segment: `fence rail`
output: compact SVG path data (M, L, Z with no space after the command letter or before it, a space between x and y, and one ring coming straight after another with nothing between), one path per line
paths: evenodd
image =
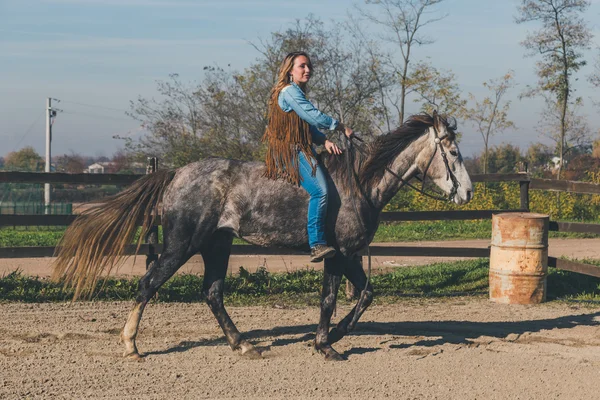
M513 174L476 174L471 176L472 182L520 182L520 208L511 210L470 210L448 211L390 212L381 213L381 221L463 220L490 219L493 214L503 212L523 212L529 210L529 190L545 190L587 194L600 194L600 185L586 182L562 181L532 178L526 173ZM15 172L0 171L0 183L60 183L102 185L124 185L132 183L144 175L100 174L82 174ZM489 257L489 248L445 248L398 246L371 246L371 254L375 256L429 256L452 257ZM0 215L0 226L66 226L74 221L76 215ZM0 249L0 258L49 257L57 250L53 247L8 247ZM290 249L266 248L250 245L233 245L232 255L291 255L304 253ZM600 267L592 265L549 257L549 265L558 268L588 275L600 277ZM600 234L600 224L593 224L551 221L549 228L552 231ZM162 251L162 244L147 244L140 245L138 253L153 257ZM125 255L135 254L136 245L127 246Z

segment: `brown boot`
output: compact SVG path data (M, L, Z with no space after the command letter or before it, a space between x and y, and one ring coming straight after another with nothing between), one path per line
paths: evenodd
M336 250L332 247L325 245L319 244L311 248L311 262L320 262L324 259L329 258L335 256Z

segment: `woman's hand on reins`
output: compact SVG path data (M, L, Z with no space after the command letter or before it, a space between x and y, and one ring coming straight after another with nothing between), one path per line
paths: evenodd
M353 134L353 130L350 128L341 123L339 123L336 130L343 131L345 135L349 138L351 138Z
M343 128L345 128L344 131L345 135L349 138L351 138L353 134L353 130L350 128L346 126Z
M324 144L326 150L331 154L339 155L342 154L342 151L336 144L329 140L326 140Z

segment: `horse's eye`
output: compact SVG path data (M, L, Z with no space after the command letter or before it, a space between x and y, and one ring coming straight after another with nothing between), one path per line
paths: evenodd
M456 157L458 156L458 152L455 150L451 150L449 151L452 156Z

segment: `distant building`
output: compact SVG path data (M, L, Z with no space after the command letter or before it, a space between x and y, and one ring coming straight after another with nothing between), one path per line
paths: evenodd
M95 174L112 173L116 173L124 170L128 173L139 174L146 174L146 166L142 163L138 162L134 162L124 166L114 162L99 162L91 165L83 172L86 173Z
M104 172L104 167L105 166L101 165L105 163L95 163L91 165L84 171L84 172L92 174L103 174Z

